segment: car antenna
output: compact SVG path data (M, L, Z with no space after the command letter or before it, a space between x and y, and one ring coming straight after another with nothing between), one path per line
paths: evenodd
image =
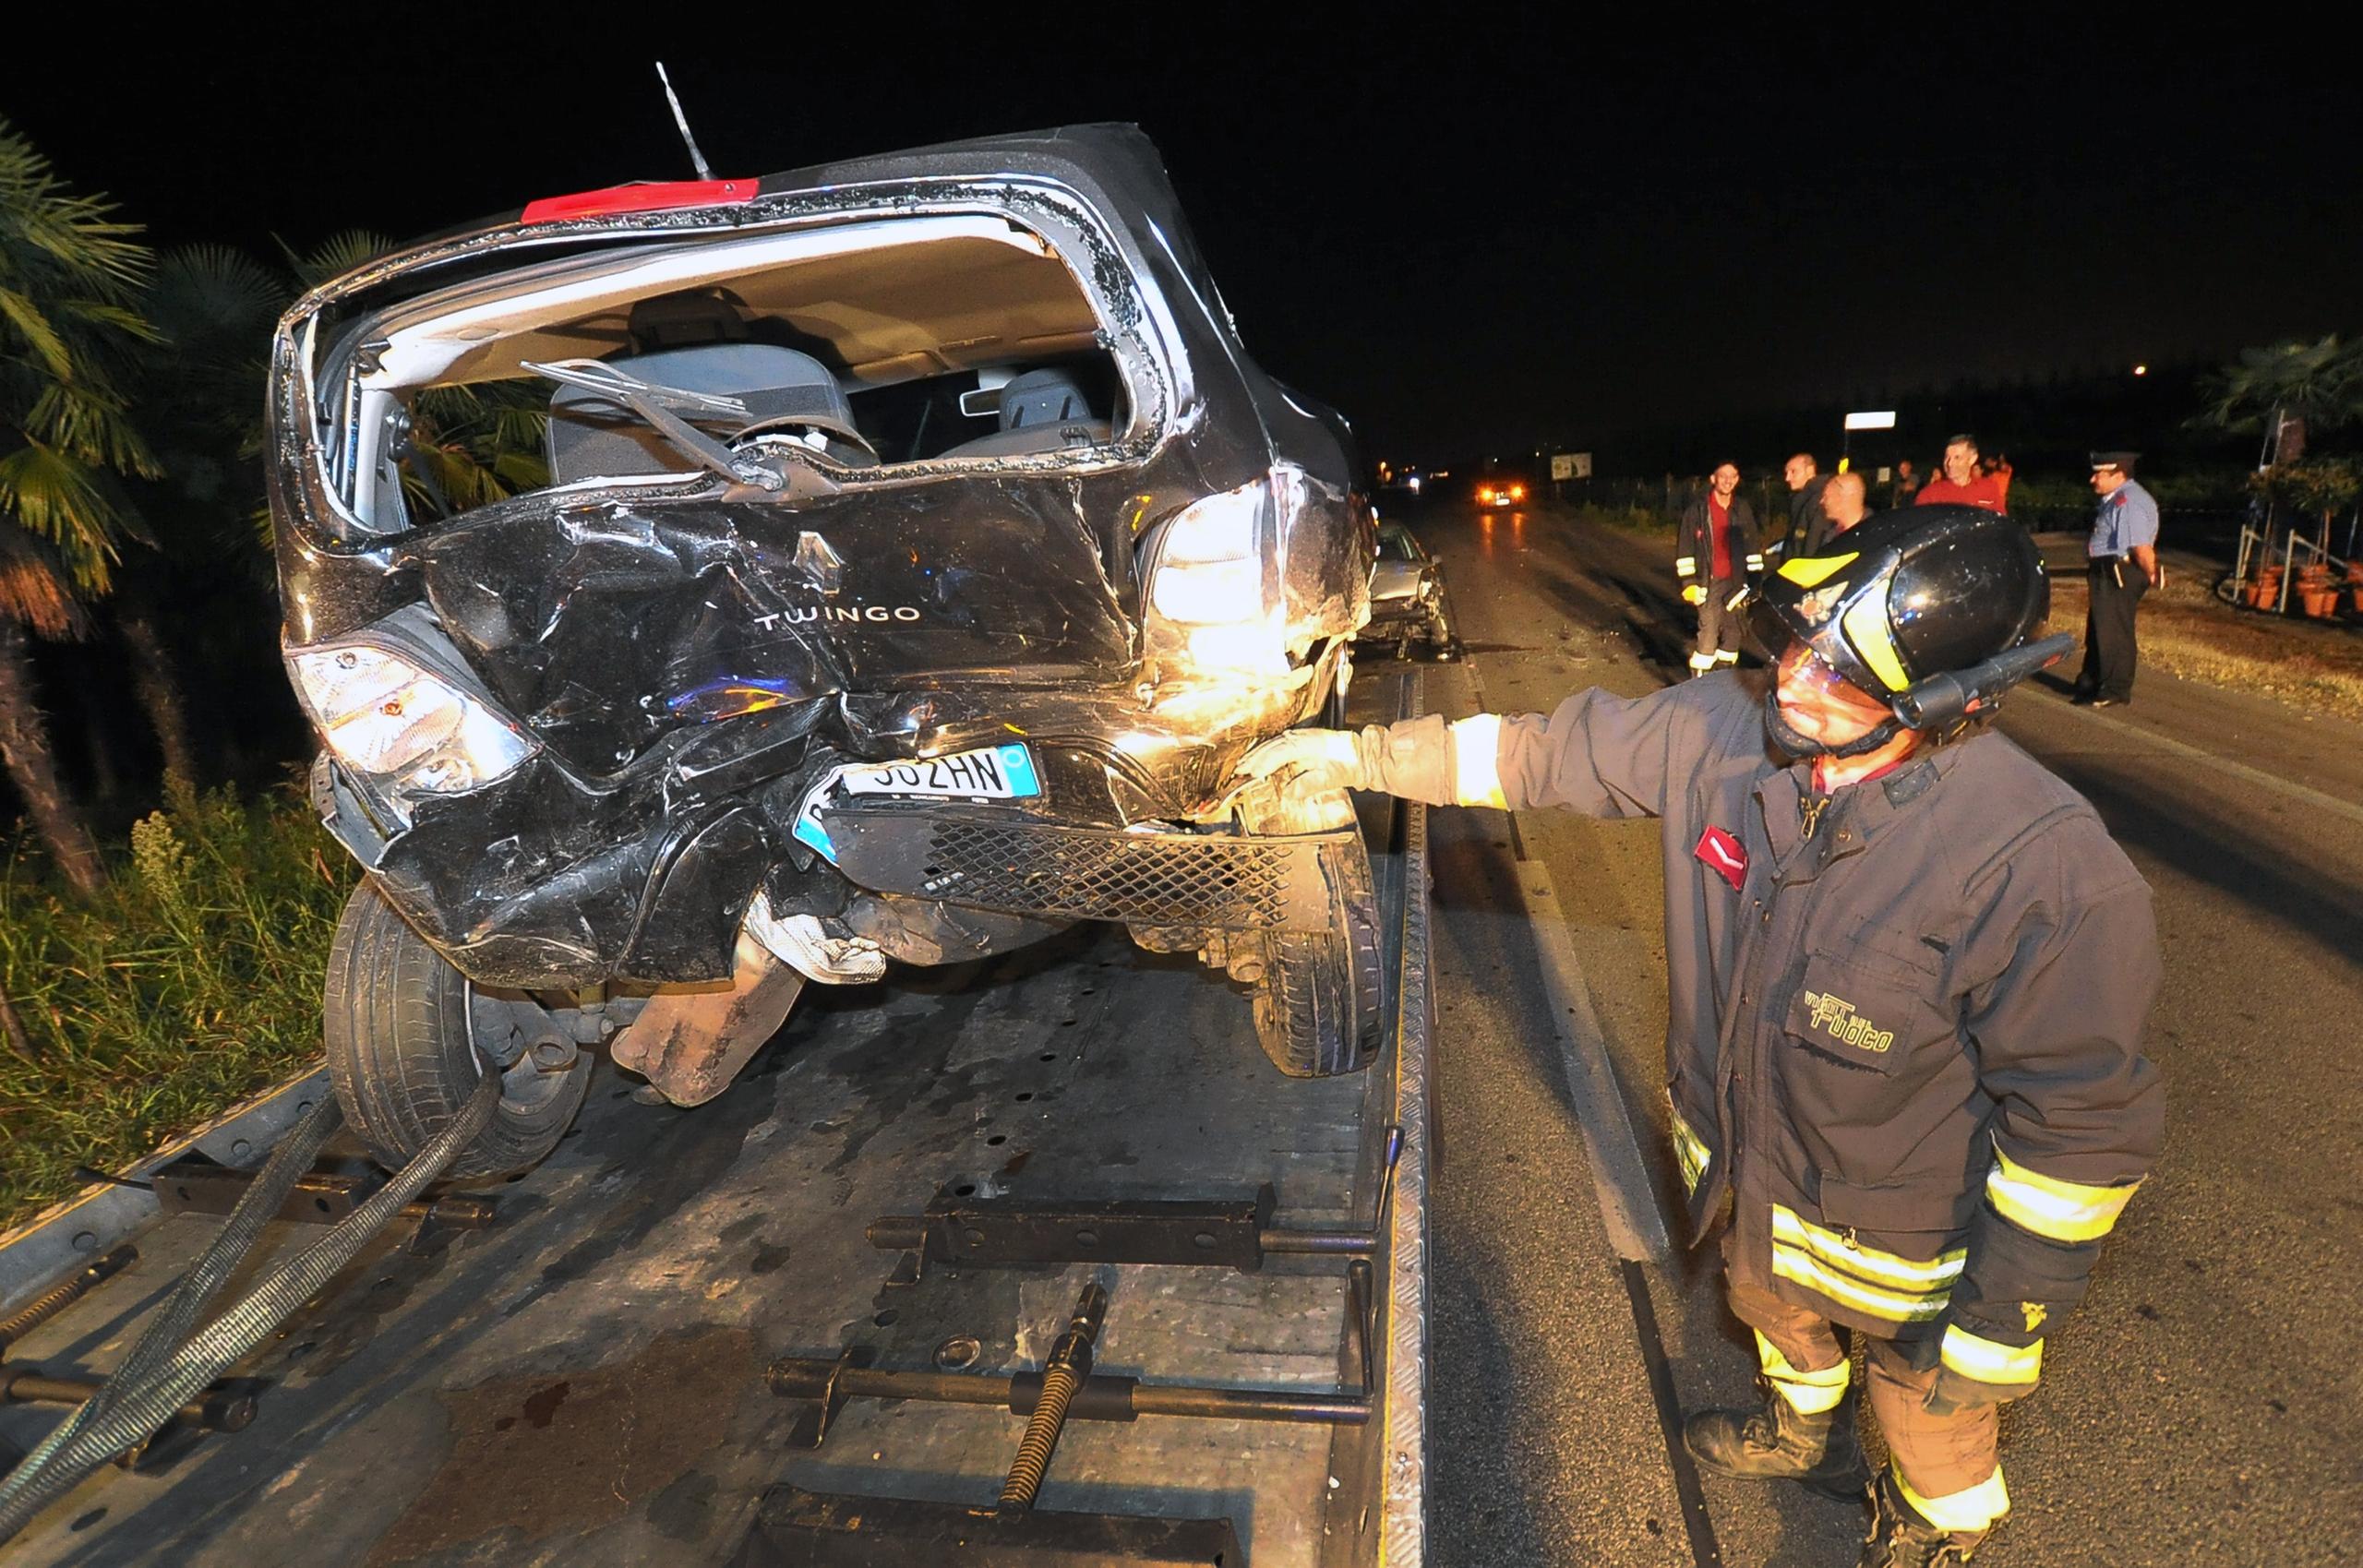
M702 180L711 180L713 175L690 127L679 100L671 83L664 63L657 60L655 66L674 119L688 150L696 174Z

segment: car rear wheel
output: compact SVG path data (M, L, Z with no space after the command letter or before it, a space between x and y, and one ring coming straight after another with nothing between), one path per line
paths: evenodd
M1263 937L1265 964L1252 998L1258 1042L1276 1067L1292 1077L1329 1076L1365 1067L1380 1043L1382 998L1380 924L1368 858L1358 851L1340 862L1340 875L1329 889L1329 928L1319 932L1275 931Z
M529 1168L549 1154L570 1125L587 1093L594 1058L578 1049L552 1014L523 994L480 991L399 915L372 883L365 880L349 899L331 945L324 999L323 1035L334 1089L351 1128L382 1166L398 1169L458 1114L485 1070L501 1072L504 1091L494 1118L447 1169L449 1177L498 1176Z

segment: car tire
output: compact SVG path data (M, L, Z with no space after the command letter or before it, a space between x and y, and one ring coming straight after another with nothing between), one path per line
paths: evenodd
M1380 919L1368 859L1359 849L1344 860L1341 877L1329 889L1329 928L1317 932L1278 931L1264 936L1265 964L1252 997L1258 1042L1274 1065L1289 1077L1322 1077L1354 1071L1367 1065L1381 1043L1383 991Z
M490 1122L459 1154L444 1174L455 1178L505 1175L527 1169L547 1155L570 1126L587 1093L594 1057L578 1049L566 1068L545 1071L536 1067L519 1019L550 1018L527 998L478 995L466 978L401 916L372 882L365 880L349 899L332 941L324 992L323 1035L333 1087L350 1127L381 1165L398 1169L457 1115L480 1079L480 1052L503 1071L503 1096ZM546 1028L540 1037L563 1037Z

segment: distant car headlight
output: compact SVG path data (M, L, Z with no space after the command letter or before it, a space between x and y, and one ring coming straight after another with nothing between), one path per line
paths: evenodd
M486 703L426 666L426 661L373 642L354 641L292 652L285 660L300 703L332 755L384 795L407 821L408 796L462 792L491 783L513 772L539 748Z

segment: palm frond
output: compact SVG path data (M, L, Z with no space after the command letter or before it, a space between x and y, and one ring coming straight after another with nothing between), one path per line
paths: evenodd
M75 358L64 337L41 307L22 291L0 286L0 320L5 320L50 375L62 377L73 373Z
M202 245L174 249L162 257L148 296L150 313L175 347L186 349L241 343L268 333L291 299L284 281L253 257L229 245Z
M87 619L69 585L66 574L52 545L21 532L0 527L0 615L26 625L37 634L53 640L78 637L87 630Z
M28 437L51 446L81 461L102 465L143 478L160 477L161 472L141 434L130 423L119 400L103 389L58 381L43 389L24 418L23 428Z
M99 482L100 470L39 442L30 441L0 459L0 518L55 545L70 581L83 592L101 596L112 586L112 569L119 559L114 540L126 530L126 519Z
M394 250L399 243L385 234L357 229L340 232L301 255L287 249L287 259L302 288L308 291Z

